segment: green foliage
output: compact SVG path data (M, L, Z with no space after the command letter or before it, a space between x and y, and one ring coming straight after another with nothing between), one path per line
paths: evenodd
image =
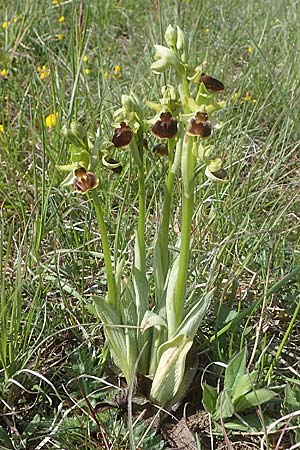
M254 371L249 373L246 367L246 361L247 353L245 347L229 363L225 370L223 391L219 392L215 387L205 384L203 388L203 398L202 400L205 410L211 414L214 420L227 419L235 415L235 413L239 413L271 401L275 398L276 394L271 390L267 388L256 388L258 372ZM239 427L239 421L233 428ZM228 429L230 425L226 423Z

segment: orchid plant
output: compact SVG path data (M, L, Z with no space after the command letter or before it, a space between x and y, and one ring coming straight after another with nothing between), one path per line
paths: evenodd
M194 210L194 193L198 173L202 170L208 178L215 182L226 182L226 173L212 139L214 113L223 108L226 102L217 102L214 97L215 93L224 89L223 83L209 75L205 74L202 66L193 67L189 64L187 40L182 30L178 27L168 26L165 35L166 46L155 45L156 52L151 69L156 75L172 69L175 73L176 87L169 85L163 87L161 99L157 102L148 101L146 105L156 113L150 121L145 112L145 102L140 101L134 94L122 96L120 109L115 112L114 135L109 145L105 145L98 135L93 145L89 140L85 129L75 122L63 132L69 144L71 159L70 164L58 168L70 172L63 184L72 184L78 193L91 195L101 236L107 281L107 293L105 297L93 296L93 310L102 322L112 358L129 384L137 372L152 379L150 400L167 408L180 398L188 384L188 364L187 359L193 345L193 341L213 296L213 289L204 289L202 295L187 295L187 284L192 243L191 233ZM121 164L109 154L115 148L127 148L136 168L139 188L138 220L136 228L134 259L130 279L122 277L123 260L112 255L101 204L97 191L98 181L96 170L100 161L99 149L103 148L101 159L103 165L117 173L121 171ZM146 204L144 159L146 150L145 139L149 132L159 140L154 150L166 157L168 164L161 218L153 245L153 281L147 277L146 257L149 253L145 242ZM171 252L169 247L173 237L170 225L173 218L173 192L175 179L181 179L182 195L181 233L176 249ZM150 306L149 294L156 301Z

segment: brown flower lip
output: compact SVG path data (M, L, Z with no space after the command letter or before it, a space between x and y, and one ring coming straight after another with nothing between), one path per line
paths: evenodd
M167 144L163 142L158 144L153 147L153 152L160 155L165 156L169 155L168 154L168 146Z
M117 148L124 147L128 146L131 142L133 133L131 129L125 122L121 122L119 128L115 128L114 133L112 140L113 145Z
M167 138L173 138L177 133L178 129L177 125L177 121L172 115L170 112L164 112L160 114L160 118L156 121L154 125L152 126L151 131L154 136L160 139Z
M226 178L227 177L227 173L225 169L221 169L219 170L211 173L215 176L215 177L222 180Z
M224 89L224 84L220 81L213 77L204 73L202 73L202 74L199 81L203 83L207 89L209 91L214 92L223 91Z
M80 167L74 171L74 174L73 185L77 192L84 193L98 186L98 179L96 175L92 172L88 172L84 167Z
M211 122L207 120L208 118L208 114L199 112L195 114L195 115L190 121L190 125L187 131L187 134L191 136L200 136L203 138L209 137L210 136L212 131L212 127Z

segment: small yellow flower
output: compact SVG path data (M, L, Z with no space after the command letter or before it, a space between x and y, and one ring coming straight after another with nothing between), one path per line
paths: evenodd
M47 116L45 120L45 124L48 128L52 128L55 127L57 121L58 113L56 112L57 113L52 113Z
M209 28L205 28L204 32L205 30L205 33L209 33L210 29Z
M0 124L0 133L4 133L4 128L3 124Z
M39 73L39 77L42 81L50 75L50 71L47 67L46 65L41 66L43 67L39 66L37 68L37 72Z
M107 80L110 76L110 73L107 71L104 72L104 76Z
M252 102L254 104L256 104L257 103L257 99L253 99Z
M64 23L65 22L65 18L63 15L59 17L58 20L59 23Z
M88 60L88 58L85 54L83 57L83 62L87 62Z
M245 96L244 99L246 101L251 101L252 99L251 93L248 91L247 91Z
M8 27L9 23L8 21L4 21L2 24L2 28L5 29Z
M114 68L114 74L115 76L120 75L121 69L122 68L118 65L115 65Z
M58 41L62 41L64 37L64 35L60 33L56 35L56 37Z
M91 69L87 68L84 70L86 75L89 75L90 74L90 70Z
M231 99L234 103L236 101L238 97L238 93L236 92L232 95Z
M248 51L251 55L253 52L253 47L251 46L248 47Z
M59 5L60 4L60 0L52 0L52 5Z
M8 72L6 68L5 68L3 68L0 72L1 77L5 78L6 76L7 78Z

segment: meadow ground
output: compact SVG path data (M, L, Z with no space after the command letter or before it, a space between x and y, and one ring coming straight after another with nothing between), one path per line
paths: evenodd
M300 448L299 285L299 234L300 204L299 197L300 5L296 0L279 1L267 0L248 1L230 0L207 2L200 0L165 1L101 0L6 0L0 3L0 202L1 232L0 255L1 270L0 341L0 449L130 449L134 440L138 449L167 449L167 440L180 449L178 439L162 430L155 431L140 420L128 428L128 416L115 409L105 409L102 402L115 395L110 385L118 383L104 341L102 326L89 309L93 294L105 293L106 281L100 237L89 196L75 196L71 189L60 187L64 175L56 169L56 164L67 164L68 149L61 129L74 117L85 126L92 142L99 126L103 140L111 141L113 113L120 105L121 95L133 91L144 101L158 99L163 83L173 81L168 74L156 76L149 70L154 54L154 44L164 44L163 32L169 24L180 26L187 33L191 64L204 64L205 70L224 82L226 91L219 96L226 101L226 107L218 114L223 126L214 137L228 175L228 183L217 184L203 179L196 187L192 258L190 262L189 293L203 287L209 277L214 287L214 298L196 339L199 363L193 389L194 404L189 423L197 438L188 448ZM114 155L123 165L122 175L99 169L99 191L112 247L126 258L124 274L131 259L137 212L137 183L127 150L116 150ZM201 402L204 380L222 391L225 365L243 348L247 348L247 367L256 373L256 389L267 388L276 394L259 406L232 412L221 418L216 413L209 421ZM150 136L145 157L147 220L148 271L151 278L151 245L158 217L166 164L150 150L157 141ZM174 194L175 216L173 227L176 234L181 213L180 187L177 183Z

